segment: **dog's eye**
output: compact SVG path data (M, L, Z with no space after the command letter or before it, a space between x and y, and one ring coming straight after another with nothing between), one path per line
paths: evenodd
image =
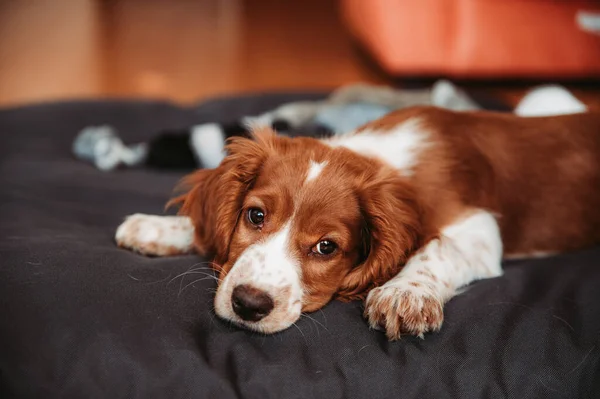
M249 208L247 216L250 223L256 226L260 226L263 224L265 215L263 210L259 208Z
M337 246L334 242L326 240L323 240L318 243L314 248L313 246L313 252L320 255L330 255L334 253L337 248Z

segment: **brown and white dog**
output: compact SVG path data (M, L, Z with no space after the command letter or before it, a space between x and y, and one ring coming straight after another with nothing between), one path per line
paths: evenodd
M502 256L537 256L573 250L600 242L600 114L586 113L530 118L491 112L453 112L431 107L416 107L395 112L348 135L323 140L280 137L267 128L255 131L255 140L237 138L228 143L228 155L216 170L199 170L184 180L189 191L171 202L180 205L180 216L131 215L119 228L116 235L118 244L145 254L163 256L195 251L213 258L220 276L214 306L218 316L244 327L266 333L283 330L298 320L302 312L316 311L334 298L344 300L365 299L365 316L373 328L383 328L391 341L405 333L419 335L441 328L444 303L457 294L458 289L478 279L500 276Z

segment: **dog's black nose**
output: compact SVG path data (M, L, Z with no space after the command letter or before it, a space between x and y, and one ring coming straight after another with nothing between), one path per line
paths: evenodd
M234 288L231 299L234 312L242 319L248 321L258 321L267 316L275 306L272 299L267 293L263 291L248 285L239 285Z

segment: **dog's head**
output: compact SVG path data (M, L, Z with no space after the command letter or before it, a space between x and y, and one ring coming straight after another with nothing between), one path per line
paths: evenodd
M195 243L201 253L213 255L220 274L215 303L216 314L243 327L267 333L274 332L290 327L302 313L319 309L335 296L346 300L363 298L370 289L395 275L419 240L419 211L409 186L398 174L376 161L358 155L346 149L329 147L326 143L310 138L289 138L277 136L270 130L255 131L254 140L235 138L228 145L228 155L217 169L198 171L186 178L187 193L171 201L181 205L180 213L191 218L195 227Z

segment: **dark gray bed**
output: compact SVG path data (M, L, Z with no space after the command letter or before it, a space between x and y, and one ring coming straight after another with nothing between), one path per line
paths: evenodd
M504 277L478 282L447 304L442 332L427 335L424 340L409 337L390 344L382 333L369 330L362 316L361 303L335 303L299 321L295 327L271 337L236 329L215 318L212 308L214 281L199 274L181 275L204 260L197 257L146 258L115 247L113 233L125 215L137 212L160 214L171 190L183 173L136 169L105 173L74 159L70 152L72 138L83 126L106 123L116 126L126 142L141 140L160 128L180 128L197 122L230 121L242 115L258 113L286 100L319 96L282 94L215 100L187 109L160 102L79 102L38 105L0 111L0 397L57 398L357 398L600 398L600 248L545 259L506 263Z

